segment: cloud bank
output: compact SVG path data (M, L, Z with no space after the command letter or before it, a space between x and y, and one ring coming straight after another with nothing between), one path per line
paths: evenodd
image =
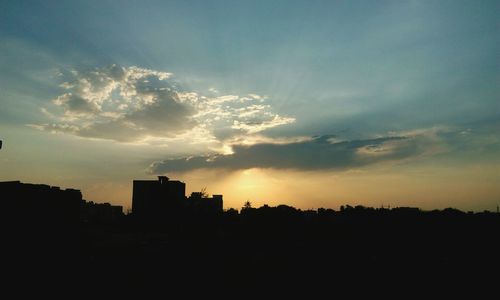
M267 98L256 94L240 95L218 95L219 92L212 88L208 91L211 96L206 96L198 92L181 90L176 84L171 82L172 73L134 67L112 66L83 71L75 70L59 74L65 81L60 85L64 92L52 100L53 107L42 107L41 111L55 122L40 124L30 124L35 128L52 132L57 132L75 135L80 137L112 140L120 142L153 142L173 140L183 138L189 142L200 143L217 141L216 134L224 133L225 137L244 134L255 134L274 127L295 122L294 118L281 116L272 112L271 106L265 103Z
M269 142L246 145L238 144L232 146L232 154L188 157L180 159L171 159L153 162L148 169L150 174L161 174L169 172L180 172L201 169L215 168L233 170L256 168L291 169L307 170L346 169L361 167L380 162L397 161L448 151L442 136L444 129L429 129L405 133L398 135L359 140L343 141L337 141L334 136L326 135L285 143L275 143Z

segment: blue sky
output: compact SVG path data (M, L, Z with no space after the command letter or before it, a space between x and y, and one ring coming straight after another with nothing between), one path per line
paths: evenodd
M319 178L353 178L338 184L357 190L355 183L364 184L371 177L351 175L357 172L368 172L375 179L389 173L412 180L413 171L424 166L438 174L434 181L449 183L431 195L422 191L425 207L456 206L477 209L489 208L500 196L500 191L492 183L500 179L499 130L500 111L499 90L499 5L497 1L67 1L1 1L0 9L0 134L6 145L2 152L0 179L20 179L81 188L87 197L127 205L129 193L116 192L128 189L133 178L166 172L193 182L192 190L204 185L215 186L230 195L235 183L219 178L237 178L233 172L254 169L272 177L287 178L293 172L312 172ZM326 197L304 204L262 182L258 189L266 192L259 196L300 206L337 206L340 201L370 201L372 194L354 194L329 201ZM454 187L448 174L456 172L463 176L455 181L466 180L478 172L484 176L469 191L484 191L483 201L471 196L458 204L445 196ZM417 203L395 199L416 198L401 191L386 196L405 205ZM201 172L225 171L203 184ZM321 168L314 167L318 162L307 164L313 156L324 160ZM254 197L251 190L233 202ZM243 155L249 163L230 163ZM288 153L286 162L279 151ZM329 145L317 146L324 139Z

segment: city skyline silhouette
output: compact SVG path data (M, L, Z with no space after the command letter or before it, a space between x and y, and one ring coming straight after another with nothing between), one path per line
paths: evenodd
M378 208L344 205L337 211L332 209L302 210L286 205L253 207L248 201L239 209L222 209L222 195L210 197L203 191L186 196L184 183L161 176L156 180L134 180L134 203L132 211L124 214L121 206L84 201L80 191L39 184L28 184L17 181L0 182L0 194L7 214L2 220L9 228L4 238L8 255L14 259L15 264L7 266L13 272L40 272L49 267L62 274L72 274L70 278L92 278L92 283L87 291L102 290L125 284L142 293L164 288L181 289L202 285L209 291L217 291L221 282L228 287L240 289L251 285L254 292L271 289L286 295L289 291L280 290L280 286L290 286L315 287L321 292L332 280L344 286L354 283L379 284L387 280L402 287L414 285L400 279L426 276L422 282L439 282L438 287L447 289L463 281L474 288L477 278L484 284L496 278L484 270L499 266L496 257L500 248L496 240L500 227L500 212L465 212L451 208L427 211L412 207ZM65 283L68 277L60 277L57 273L50 278ZM46 281L38 277L39 284Z

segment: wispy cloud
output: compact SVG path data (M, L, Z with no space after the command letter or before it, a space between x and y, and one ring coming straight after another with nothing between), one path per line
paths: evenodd
M56 122L52 123L30 125L37 129L74 135L87 138L107 139L122 142L154 142L184 139L185 141L195 143L222 143L215 136L215 132L226 132L225 137L242 134L254 134L278 126L293 123L295 118L280 116L272 112L271 106L265 103L265 97L255 94L241 95L219 95L219 91L211 87L209 95L203 95L198 92L181 90L178 86L170 81L172 73L158 71L136 67L123 67L111 64L111 66L89 70L73 70L60 74L65 81L60 85L64 92L51 101L54 106L41 108L42 112Z

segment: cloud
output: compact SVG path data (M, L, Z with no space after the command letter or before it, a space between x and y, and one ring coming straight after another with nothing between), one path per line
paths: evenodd
M369 139L342 141L337 140L335 136L329 135L310 137L301 137L294 140L280 140L273 142L268 138L261 143L245 143L241 140L235 139L231 149L226 155L217 154L206 156L197 156L178 159L170 159L153 162L149 167L149 172L153 174L161 174L171 172L180 172L198 169L222 169L233 170L255 168L290 169L307 170L319 170L334 169L341 170L357 168L377 163L388 162L399 162L411 159L447 152L453 147L464 141L460 131L448 129L444 127L434 127L432 128L412 131Z
M151 173L158 174L176 171L187 171L195 169L220 168L234 170L238 169L261 168L288 169L314 170L323 169L340 169L361 166L383 160L405 157L414 154L408 149L398 149L384 150L384 154L376 155L365 155L359 151L367 147L381 147L393 143L397 144L406 139L405 137L389 137L366 140L349 141L330 143L324 135L310 140L285 144L279 143L265 143L249 145L233 145L232 150L233 154L192 157L159 161L152 163L149 169Z
M73 93L66 93L54 99L53 103L64 108L66 115L72 115L76 116L96 113L100 108L93 102L88 101L84 98L78 95L74 95Z
M233 129L237 129L245 131L251 134L260 132L270 128L276 127L276 126L289 124L294 122L295 118L286 117L282 117L278 115L274 115L272 119L268 120L263 120L259 118L262 116L258 116L258 110L253 112L250 114L246 113L242 114L242 117L247 119L244 121L235 120L231 128ZM256 119L250 119L249 116L256 117Z
M270 105L263 104L266 97L255 94L240 95L218 95L220 92L211 87L209 96L193 91L184 91L169 81L173 73L158 71L136 67L123 67L115 65L87 70L71 70L60 74L65 81L60 85L64 92L52 100L53 108L41 107L43 114L56 122L43 124L31 124L30 126L37 129L89 138L107 139L122 142L150 142L155 145L159 141L166 143L182 139L187 143L197 143L204 142L213 144L222 143L222 139L216 139L216 133L225 132L224 138L240 134L254 134L274 127L292 123L294 118L280 116L272 112ZM204 133L205 139L199 133Z

